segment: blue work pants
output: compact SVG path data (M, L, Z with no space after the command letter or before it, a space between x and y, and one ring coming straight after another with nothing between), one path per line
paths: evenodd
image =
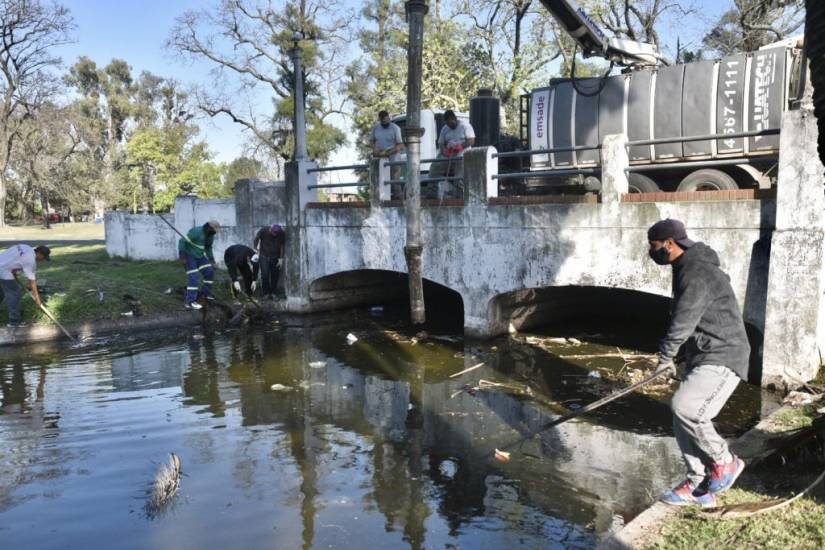
M196 258L189 254L185 253L181 253L181 258L184 262L187 276L187 283L185 299L185 303L189 304L195 301L201 296L211 296L214 276L214 269L209 259L205 256L200 258ZM202 285L200 285L202 276Z

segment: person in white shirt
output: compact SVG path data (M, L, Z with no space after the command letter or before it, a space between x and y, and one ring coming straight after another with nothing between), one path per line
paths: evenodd
M9 248L0 254L0 288L7 306L9 316L8 325L11 329L23 326L20 315L20 303L23 288L16 278L16 274L22 271L30 283L31 293L37 305L43 305L39 294L36 281L36 263L44 260L49 261L50 249L43 245L33 248L29 245L19 244Z
M447 162L431 163L429 177L441 177L453 175L460 177L463 175L463 160L460 160L465 149L474 145L476 136L472 127L468 122L460 121L452 110L447 110L444 114L445 125L441 129L437 142L439 149L438 159L444 158L451 159Z

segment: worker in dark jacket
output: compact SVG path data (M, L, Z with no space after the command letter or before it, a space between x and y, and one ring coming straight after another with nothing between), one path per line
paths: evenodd
M231 290L233 298L237 299L239 293L242 289L240 279L243 279L243 291L250 297L256 288L259 266L259 256L255 251L247 246L240 244L236 244L227 248L224 254L224 261L229 275L232 282Z
M261 228L254 238L253 246L259 254L262 283L262 292L265 298L273 299L276 292L282 261L285 242L285 234L283 229L278 223L273 225Z
M744 468L744 462L730 452L727 443L717 432L712 423L741 380L747 380L750 350L741 313L728 276L721 270L718 255L706 244L688 239L683 223L672 218L656 222L648 231L649 255L658 264L672 266L672 290L673 294L671 318L667 332L660 342L658 356L659 368L670 368L675 375L674 358L681 347L685 346L686 371L672 401L674 433L687 467L687 479L663 495L662 500L668 504L709 506L715 504L715 495L731 487Z
M214 299L211 288L214 280L214 267L213 244L214 238L221 225L216 221L210 221L200 226L193 227L178 243L179 257L186 270L187 278L187 284L185 296L185 307L189 309L201 309L201 305L196 300L202 296L208 299Z

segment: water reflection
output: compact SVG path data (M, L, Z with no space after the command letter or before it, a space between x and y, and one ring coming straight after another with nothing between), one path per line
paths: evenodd
M215 546L342 547L367 544L376 547L591 547L617 514L634 514L649 503L649 494L676 481L682 469L675 444L670 436L667 404L638 394L587 421L562 424L528 445L539 460L520 455L507 465L492 460L493 450L542 425L561 411L553 404L577 398L590 401L580 368L534 347L498 341L498 349L426 342L416 346L363 326L356 346L347 345L344 337L352 327L330 327L299 331L239 332L173 335L111 351L105 349L54 351L23 359L8 351L0 371L0 527L11 542L25 539L39 547L79 546L108 535L114 546ZM170 450L180 455L184 463L183 502L163 521L147 522L135 512L154 466ZM480 379L528 384L543 402L499 392L466 392ZM751 395L730 427L740 429L758 416L759 404ZM34 517L55 529L55 535L32 535L26 528ZM87 530L74 528L74 515L97 518ZM448 375L483 361L485 366L456 379ZM288 391L272 391L274 383L288 387Z

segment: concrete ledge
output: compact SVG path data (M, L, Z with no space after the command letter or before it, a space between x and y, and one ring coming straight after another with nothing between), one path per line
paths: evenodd
M596 194L578 195L565 195L560 195L517 196L493 197L488 199L488 205L521 205L544 204L598 204L599 198Z
M663 525L670 519L679 515L684 510L657 501L637 516L623 528L597 547L606 550L614 550L647 547L653 542L652 538L657 537ZM772 442L781 432L777 430L776 418L784 412L794 408L786 405L774 411L755 426L730 444L732 452L744 459L746 464L763 459L773 451Z
M306 204L306 208L318 209L329 208L370 208L370 202L364 201L348 201L346 202L310 202Z
M625 194L621 196L621 202L631 203L636 202L687 202L710 201L750 200L771 199L776 198L776 188L770 189L744 189L720 191L671 192L631 193Z
M176 326L182 326L198 324L202 319L202 313L194 311L182 311L160 316L130 317L122 319L95 321L63 325L74 337L80 338L117 332L146 330ZM36 325L14 329L4 328L0 329L0 346L5 346L36 342L65 339L66 337L58 327L51 325Z

